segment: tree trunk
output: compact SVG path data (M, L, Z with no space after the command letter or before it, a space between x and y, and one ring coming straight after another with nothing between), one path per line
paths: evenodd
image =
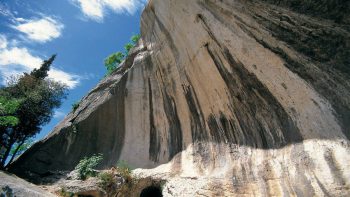
M5 168L7 167L7 165L8 165L13 161L16 156L17 153L20 148L25 142L25 140L28 138L27 137L23 138L23 139L18 145L15 151L11 157L10 161L9 161Z
M4 169L6 163L7 157L8 157L12 147L16 141L16 140L13 139L13 136L11 136L9 140L9 144L7 146L3 146L6 148L6 151L1 159L0 168L0 169Z
M5 153L1 159L2 159L1 162L0 169L4 169L7 158L9 155L11 148L12 147L14 143L12 143L7 147L5 148L7 148Z

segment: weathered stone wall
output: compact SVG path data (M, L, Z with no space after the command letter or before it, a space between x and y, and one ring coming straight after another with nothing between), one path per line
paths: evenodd
M103 153L105 157L101 168L115 165L118 160L126 160L131 166L141 168L156 168L152 170L141 170L141 174L160 176L168 180L165 195L200 195L227 196L241 194L264 196L269 195L289 195L308 196L319 195L344 196L349 195L350 167L349 141L350 135L350 35L348 25L348 3L337 1L322 2L313 8L315 1L309 1L302 6L296 1L273 1L209 0L189 1L151 0L143 12L141 23L142 40L119 69L103 81L85 97L77 110L66 117L47 138L35 145L11 166L11 170L20 175L40 178L50 170L71 170L83 156L88 156L94 153ZM331 12L317 14L327 9Z

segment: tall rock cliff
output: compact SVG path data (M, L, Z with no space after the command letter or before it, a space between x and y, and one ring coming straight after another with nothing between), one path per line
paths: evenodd
M203 194L210 196L252 195L261 196L350 196L350 9L349 1L325 0L292 1L282 0L150 0L142 15L141 24L142 38L117 71L100 82L81 102L78 109L68 115L46 138L35 145L12 164L11 171L21 176L36 179L44 176L55 170L72 170L81 158L96 153L104 153L102 169L115 165L118 160L125 160L142 174L161 177L168 180L163 195L186 196L199 196Z

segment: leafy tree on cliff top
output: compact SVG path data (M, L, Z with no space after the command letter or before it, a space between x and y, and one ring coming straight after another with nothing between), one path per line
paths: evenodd
M130 39L131 42L127 43L124 47L125 51L123 52L121 52L119 51L110 55L104 60L104 64L107 70L107 75L110 75L128 55L128 54L133 47L136 46L136 45L140 38L140 35L133 35Z
M111 55L107 58L105 60L105 66L107 70L107 75L111 74L118 66L123 60L125 56L122 52L117 52Z
M26 142L40 132L42 126L50 121L54 112L53 110L61 105L62 101L67 95L67 89L66 85L59 83L47 78L50 67L55 58L55 54L48 60L44 61L39 69L34 69L30 74L26 73L16 78L14 78L8 83L7 87L0 88L0 102L2 98L5 104L0 104L0 108L4 109L0 117L6 121L0 121L0 134L1 138L0 143L1 147L0 156L0 168L4 168L7 160L10 155L12 156L8 163L10 163L21 149ZM15 145L16 149L12 149ZM8 106L12 106L9 109Z

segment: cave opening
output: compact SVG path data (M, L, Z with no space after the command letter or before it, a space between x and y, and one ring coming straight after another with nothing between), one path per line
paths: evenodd
M141 197L163 197L162 192L160 188L160 187L153 186L149 186L149 187L144 188L141 193L140 196Z

